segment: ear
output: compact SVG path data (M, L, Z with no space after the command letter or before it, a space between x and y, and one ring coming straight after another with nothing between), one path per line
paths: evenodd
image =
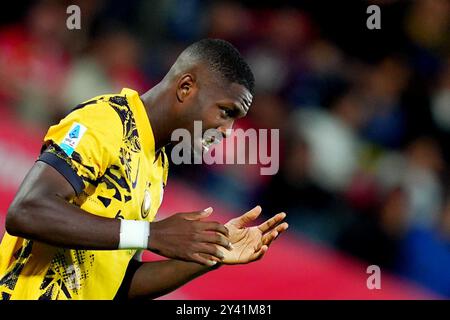
M184 102L187 97L192 94L195 84L195 77L191 74L185 74L180 77L180 78L177 84L177 89L176 93L177 95L177 99L180 103Z

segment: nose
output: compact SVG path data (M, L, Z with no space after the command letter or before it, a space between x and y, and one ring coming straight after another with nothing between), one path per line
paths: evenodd
M231 130L233 126L233 122L231 121L226 124L221 126L217 129L222 134L223 138L227 138L230 137L231 133Z

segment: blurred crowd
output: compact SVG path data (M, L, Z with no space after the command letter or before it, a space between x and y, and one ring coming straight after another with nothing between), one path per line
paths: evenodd
M446 0L399 1L395 0L350 2L345 8L336 1L293 1L284 6L255 5L251 2L183 0L141 1L73 1L81 7L81 30L66 29L67 7L72 1L40 1L27 4L19 16L2 22L0 33L0 111L16 114L25 124L46 127L56 122L78 103L98 94L118 92L125 86L143 93L160 80L182 50L191 43L204 37L221 38L231 42L244 54L256 77L256 96L248 116L235 124L241 128L280 129L280 170L275 176L261 176L257 165L226 165L204 166L202 175L198 175L198 165L171 165L171 174L240 211L260 203L267 214L286 211L291 229L313 240L341 251L421 284L442 295L450 298L450 148L450 2ZM369 30L366 26L366 7L372 3L381 6L381 30Z

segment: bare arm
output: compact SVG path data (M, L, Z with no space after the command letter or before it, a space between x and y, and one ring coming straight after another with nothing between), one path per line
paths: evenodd
M142 263L138 266L136 261L131 262L120 291L119 296L122 298L136 299L153 299L166 294L180 287L190 281L218 267L223 264L231 265L248 263L256 261L262 258L267 251L272 242L282 233L287 230L288 224L283 221L286 215L283 212L276 215L256 227L246 227L247 224L255 220L261 212L261 208L258 206L239 217L231 220L226 224L230 231L229 237L233 244L233 248L226 250L224 259L219 263L212 267L206 267L196 263L172 260Z
M188 262L176 260L166 260L160 261L141 263L132 260L131 264L140 264L140 266L132 266L128 272L132 272L127 281L130 283L123 283L121 289L119 299L154 299L169 293L177 289L188 282L210 271L218 268L219 264L215 266L206 266L192 262Z
M119 241L120 220L101 217L92 215L67 201L76 195L71 185L57 170L43 162L37 161L25 178L8 211L6 218L6 230L10 234L40 241L52 245L75 249L99 249L110 250L117 249Z
M71 185L57 170L43 162L37 161L24 180L8 211L6 219L6 229L9 234L39 241L56 246L74 249L109 250L114 250L118 248L119 240L120 220L93 215L68 202L76 194ZM209 215L202 212L176 214L166 219L150 224L149 249L166 257L209 264L211 256L221 259L223 255L215 245L227 247L229 243L226 237L227 229L222 225L216 222L199 221ZM203 257L200 253L208 254L207 258Z

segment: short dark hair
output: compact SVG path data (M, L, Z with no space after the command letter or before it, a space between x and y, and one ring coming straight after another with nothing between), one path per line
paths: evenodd
M211 39L207 38L194 43L185 50L190 54L199 58L207 62L212 70L219 73L223 78L233 83L237 83L246 87L253 96L254 92L254 76L249 66L235 47L230 43L221 39Z

